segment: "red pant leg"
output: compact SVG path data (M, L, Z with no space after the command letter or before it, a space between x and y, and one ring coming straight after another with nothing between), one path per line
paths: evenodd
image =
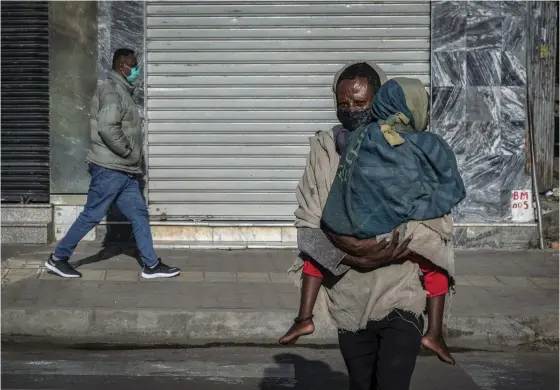
M430 271L424 273L424 281L425 287L428 292L428 297L431 298L446 294L449 290L449 284L447 276L437 271Z
M424 275L424 287L428 293L428 297L431 298L446 294L449 290L449 283L448 279L446 275L438 271L434 264L424 258L422 261L417 261Z
M314 265L311 261L305 259L303 269L303 274L314 277L319 278L323 278L323 275L319 268Z

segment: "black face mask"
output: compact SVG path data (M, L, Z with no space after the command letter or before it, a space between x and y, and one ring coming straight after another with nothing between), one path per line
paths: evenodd
M343 109L337 109L337 117L340 122L344 128L350 131L354 131L363 126L373 122L373 113L371 108L366 109L357 110Z

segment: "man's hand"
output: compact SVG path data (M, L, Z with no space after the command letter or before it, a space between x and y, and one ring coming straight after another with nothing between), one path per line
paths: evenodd
M376 252L388 246L389 242L378 243L375 237L367 239L359 239L354 237L338 235L331 232L325 231L326 235L329 239L336 247L344 252L353 256L364 256L371 252Z
M375 244L369 243L371 251L362 256L357 256L349 255L343 260L343 264L347 265L353 268L368 269L373 269L396 260L401 260L409 256L410 250L406 248L412 239L411 235L399 245L399 234L398 230L395 230L391 241L385 240Z

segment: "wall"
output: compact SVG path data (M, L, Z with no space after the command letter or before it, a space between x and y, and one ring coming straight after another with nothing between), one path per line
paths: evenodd
M89 104L97 83L97 2L57 1L49 3L50 56L50 135L51 151L50 155L51 169L50 177L51 193L51 201L55 204L54 213L55 237L58 241L64 236L84 205L81 198L77 203L81 205L57 206L58 200L73 194L86 194L89 184L89 177L85 160L89 147ZM95 239L93 231L85 239ZM81 197L85 202L85 196Z
M481 223L492 224L508 222L513 219L510 204L512 190L531 190L531 179L524 171L526 122L526 23L527 2L457 2L432 2L432 96L431 129L444 137L454 150L467 188L467 198L454 210L455 220L460 223ZM527 234L532 235L535 229L506 229L498 226L487 228L457 228L457 244L461 246L500 246L527 241Z
M113 52L119 47L129 47L140 52L138 60L141 65L144 42L144 2L127 1L123 2L101 1L96 2L60 1L51 3L51 84L51 131L52 137L51 170L53 201L55 205L55 236L57 240L62 238L83 208L90 179L85 161L89 146L89 105L97 84L106 78L107 71L111 66ZM143 113L143 76L138 79L139 88L135 90L135 98ZM129 226L113 231L113 239L117 240L131 235ZM119 221L124 219L117 209L112 209L107 216L107 221ZM95 229L85 239L89 240L100 238ZM103 236L107 233L106 228L100 227Z
M528 35L529 68L528 77L530 87L530 96L533 107L533 121L537 179L539 191L544 192L555 187L554 170L555 137L555 96L558 90L558 86L555 81L558 73L556 66L558 59L558 9L559 5L557 1L530 2L529 12L531 23ZM527 169L531 169L531 157L529 152L526 162Z
M143 86L144 81L143 68L144 34L144 3L139 1L97 1L99 11L98 16L98 50L99 54L98 65L98 78L99 82L106 79L107 71L111 68L112 58L114 51L120 48L131 48L137 52L138 62L141 67L142 73L135 83L136 87L134 94L135 100L141 109L143 109L143 97L144 93Z
M50 55L50 101L51 155L51 194L86 194L89 182L85 160L89 146L89 104L95 90L97 78L97 2L57 1L49 3Z

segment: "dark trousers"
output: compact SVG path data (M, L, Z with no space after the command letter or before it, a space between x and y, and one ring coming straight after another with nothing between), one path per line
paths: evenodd
M423 325L422 317L417 318L414 314L399 310L395 310L382 320L369 322L366 329L358 332L339 332L339 346L348 371L350 383L350 390L408 390L420 348Z

